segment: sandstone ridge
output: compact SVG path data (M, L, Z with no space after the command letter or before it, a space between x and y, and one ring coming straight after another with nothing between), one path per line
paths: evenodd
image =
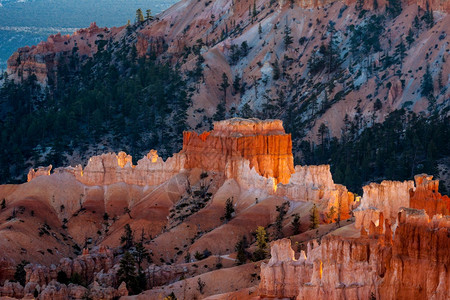
M383 225L381 217L379 228L370 229L369 234L365 233L358 238L350 238L330 235L324 238L319 246L316 242L308 244L307 256L303 251L298 259L294 258L290 240L286 239L277 241L272 244L272 258L269 263L261 265L261 280L259 291L261 297L276 298L317 299L370 299L371 295L379 299L445 299L450 291L450 274L445 270L450 262L448 250L450 246L450 239L447 234L450 218L437 215L430 219L424 211L411 209L401 209L397 219L398 224L394 236L388 219ZM424 270L418 274L416 270Z
M235 118L214 123L214 130L200 134L193 132L184 132L182 150L165 161L158 155L156 150L152 150L134 166L132 162L132 157L124 152L104 154L90 158L85 168L81 166L60 168L55 169L53 174L71 174L80 182L88 186L109 185L121 182L128 184L140 186L158 186L184 170L201 169L205 171L212 171L224 174L227 178L236 180L239 185L245 189L257 188L268 193L286 197L294 201L311 201L317 203L325 203L328 208L342 207L341 211L343 219L349 218L354 200L353 195L344 186L333 183L329 165L315 166L293 166L292 143L290 134L286 134L281 120L265 120ZM29 170L28 182L37 177L50 175L51 166Z

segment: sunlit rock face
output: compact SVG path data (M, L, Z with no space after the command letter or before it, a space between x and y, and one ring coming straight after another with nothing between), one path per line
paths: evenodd
M39 176L46 175L50 175L51 169L52 169L52 165L50 165L46 167L38 167L36 170L31 168L27 176L27 180L28 182L35 178Z
M134 166L131 156L123 152L117 154L109 153L91 157L83 170L81 165L74 167L56 168L55 173L70 173L81 183L92 186L99 185L109 185L121 182L133 185L144 186L153 186L161 184L182 171L197 168L206 171L215 171L224 174L227 178L236 180L240 187L244 189L258 189L263 191L267 194L274 194L284 196L293 201L311 201L321 205L327 211L333 208L340 211L341 220L349 218L354 202L354 196L344 186L334 183L331 174L329 165L313 166L293 166L292 144L290 134L286 134L281 120L265 120L235 118L214 123L214 130L200 134L193 132L184 132L183 141L183 150L164 161L158 155L156 150L152 150ZM50 175L51 167L29 170L28 177L29 181L39 176Z
M354 212L356 217L355 226L358 228L365 227L369 227L371 222L377 223L381 213L392 222L396 220L398 210L401 208L407 208L424 209L429 216L432 217L437 214L448 215L450 211L450 200L448 196L442 195L438 192L439 184L439 180L432 180L433 177L425 174L415 175L414 181L406 181L402 182L394 181L384 181L380 184L372 183L362 188L364 192L361 204Z
M67 167L55 169L55 173L69 173L75 176L77 180L86 185L108 185L120 182L129 184L142 186L147 185L158 185L166 181L181 171L184 165L184 155L180 154L176 154L165 161L157 155L156 150L152 150L138 162L136 166L132 164L132 157L124 152L119 152L119 154L109 153L91 157L84 170L80 164L75 167ZM36 177L43 175L50 175L50 169L39 167L37 170L31 169L28 174L28 181Z
M373 296L377 299L446 299L450 291L450 274L447 269L450 262L450 237L447 232L450 225L450 217L435 216L431 220L423 210L401 209L396 220L398 225L393 237L389 219L380 218L378 227L371 223L370 228L363 228L361 237L357 238L330 235L324 238L320 245L308 247L307 258L302 251L299 259L295 260L289 239L281 240L272 245L272 258L268 264L261 265L261 282L259 288L261 298L268 297L306 299L369 299Z
M410 197L409 191L414 188L414 181L408 181L400 182L396 181L384 181L379 184L375 182L363 187L363 196L360 207L355 211L356 221L355 225L357 228L364 227L368 227L372 221L377 222L380 212L383 212L384 216L392 221L396 219L398 210L403 207L409 207Z
M288 239L281 239L271 243L271 258L269 262L261 264L261 279L259 287L259 292L261 297L280 298L295 298L298 294L298 287L312 276L312 268L308 268L305 264L306 258L305 254L302 250L299 260L295 259L294 252L291 247L291 241Z
M110 153L92 157L84 169L80 166L65 168L59 168L54 172L70 172L81 182L88 185L107 185L119 182L138 185L155 185L160 184L184 169L199 168L208 171L216 171L226 173L228 178L248 178L249 183L255 179L260 181L272 189L278 182L288 183L291 175L294 171L292 149L292 143L290 134L286 134L280 120L266 120L235 118L214 123L214 130L200 134L193 132L185 132L183 138L183 148L181 152L168 159L164 162L157 154L155 150L151 150L148 155L139 161L135 167L132 163L132 157L123 152L118 154ZM42 175L50 175L50 169L41 167L36 170L31 169L28 175L29 180ZM273 180L266 180L258 176ZM252 175L255 170L256 176Z
M272 177L275 179L275 183L289 183L290 175L294 172L291 135L285 133L281 120L266 120L234 118L232 119L214 123L214 129L210 132L205 132L200 135L194 132L185 132L183 138L183 148L182 152L186 154L186 163L185 168L199 168L224 172L228 163L230 176L235 178L238 177L237 170L234 170L232 162L243 158L249 160L250 164L250 169L254 168L257 173L267 178Z
M439 186L439 180L432 180L433 176L430 176L425 174L415 175L415 181L416 189L410 191L410 208L425 209L428 215L431 217L437 214L448 215L450 214L450 199L447 195L442 195L438 192Z

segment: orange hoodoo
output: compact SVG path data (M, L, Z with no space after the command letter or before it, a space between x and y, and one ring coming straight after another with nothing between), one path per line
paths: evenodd
M287 184L292 173L294 172L291 135L285 133L281 120L266 120L234 118L228 120L220 121L214 123L214 128L211 132L199 134L192 132L184 132L183 137L183 148L182 153L186 154L185 168L201 168L207 170L212 170L221 172L225 172L228 163L244 158L250 161L250 167L255 169L259 174L265 177L273 177L277 183Z

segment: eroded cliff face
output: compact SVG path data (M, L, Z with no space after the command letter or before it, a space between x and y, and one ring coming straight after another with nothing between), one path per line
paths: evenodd
M447 233L450 225L449 217L436 216L430 220L426 212L412 209L401 209L397 219L398 225L393 236L389 220L379 219L381 225L376 226L372 223L370 228L363 228L360 238L352 238L331 235L324 238L319 246L308 248L307 258L302 252L299 259L295 259L289 240L278 241L272 245L272 260L267 264L262 264L261 269L260 297L269 297L307 299L369 299L372 295L378 299L445 299L450 291L450 275L448 268L450 261L450 238Z
M437 214L448 215L450 210L450 200L448 196L442 195L438 192L439 180L432 180L433 177L425 174L415 175L414 181L406 181L402 182L394 181L384 181L379 184L373 183L363 187L364 194L361 200L361 204L354 212L356 219L355 226L358 228L370 226L371 222L377 223L381 213L393 223L397 217L397 213L401 207L406 208L424 209L429 216L432 217Z
M319 204L325 200L327 201L327 211L333 206L336 210L339 209L341 214L341 219L348 219L353 206L356 205L353 193L349 192L345 186L334 183L329 165L321 165L319 166L295 166L295 172L291 177L289 183L285 185L282 184L278 185L277 194L279 195L288 197L289 199L303 201L311 201Z
M123 152L116 154L110 153L92 157L84 169L79 165L75 167L61 168L56 169L55 173L71 173L81 182L87 185L107 185L119 182L137 185L159 185L184 169L199 168L208 171L214 171L225 173L230 178L250 177L256 179L252 172L256 172L256 177L261 176L267 178L271 190L278 182L288 183L294 170L293 161L291 135L285 133L281 120L264 120L235 118L214 123L214 131L199 134L192 132L185 132L183 138L183 149L178 153L164 161L158 156L156 151L152 150L142 159L138 161L137 165L132 165L132 157ZM51 166L29 170L28 181L36 177L44 175L50 175ZM328 176L331 180L331 174L328 167ZM249 164L245 171L247 160Z
M151 150L144 158L138 161L137 165L132 165L132 157L123 152L116 154L110 153L90 158L87 165L84 169L79 165L75 167L57 168L54 173L59 174L68 173L74 175L77 181L89 186L109 185L121 182L128 184L140 186L156 186L163 183L184 170L199 169L221 173L229 179L234 179L242 189L258 189L270 194L285 197L293 201L311 201L322 206L324 211L328 211L333 207L341 212L341 219L349 218L350 212L355 204L353 195L344 186L333 183L329 165L313 166L293 166L292 144L290 134L286 134L281 120L266 120L235 118L214 123L214 130L200 134L193 132L185 132L183 138L183 150L169 158L164 162L155 150ZM40 176L50 175L51 166L29 170L28 181Z
M183 138L183 148L182 152L186 155L186 161L185 168L189 169L194 168L201 168L207 170L213 170L221 172L225 172L226 168L231 177L236 178L240 175L235 168L233 162L243 159L249 160L250 164L250 169L254 168L257 173L267 178L271 177L275 179L275 184L280 183L289 183L290 175L294 172L291 135L285 133L281 120L266 120L234 118L232 119L214 123L214 129L210 132L205 132L199 135L193 132L185 132Z
M450 199L447 195L442 195L438 192L439 186L439 180L432 180L434 176L431 176L424 174L414 176L416 189L414 190L410 190L410 208L424 209L430 217L431 217L437 214L448 215L450 214Z
M375 182L363 187L363 196L361 200L361 204L355 212L356 220L355 226L358 228L363 227L368 227L372 221L375 223L379 220L379 214L382 212L386 218L389 218L393 222L397 217L397 213L401 207L409 207L410 190L414 189L414 181L408 181L400 182L396 181L383 181L379 184Z
M90 158L84 170L80 164L75 167L65 167L55 169L54 173L58 174L67 173L74 175L77 180L86 185L110 185L115 183L122 182L133 185L143 186L147 185L152 186L159 185L166 181L180 172L184 166L184 155L180 154L176 154L164 161L157 154L156 150L152 150L138 162L136 166L132 164L132 157L124 152L119 152L117 155L113 153L104 154ZM43 175L50 175L51 166L49 167L40 167L35 170L31 169L28 174L28 181Z

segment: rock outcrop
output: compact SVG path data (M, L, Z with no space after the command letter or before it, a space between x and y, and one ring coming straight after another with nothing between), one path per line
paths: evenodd
M156 150L152 150L138 162L136 166L132 164L132 157L124 152L103 154L98 156L91 157L84 170L80 164L75 167L65 167L55 169L54 173L69 173L74 175L78 181L86 185L110 185L115 183L122 182L133 185L145 186L146 185L152 186L161 184L180 172L183 168L184 164L184 155L180 155L176 154L165 161L157 155ZM31 169L28 174L29 181L39 176L46 175L50 175L50 168L39 167L37 170Z
M193 132L185 132L183 138L183 149L178 153L164 161L158 156L156 151L152 150L134 166L132 162L132 157L121 151L118 155L110 153L92 157L84 169L79 165L75 167L61 168L56 169L55 173L70 172L81 182L87 185L107 185L119 182L136 185L158 185L172 177L184 169L199 168L205 170L223 172L230 178L238 178L244 173L243 168L246 160L249 160L249 170L253 169L261 176L275 179L271 187L279 182L288 183L291 175L294 171L291 136L285 133L281 120L233 119L216 122L213 131L200 134ZM51 167L40 167L36 170L30 169L28 176L29 181L38 176L49 175Z
M450 226L450 218L437 215L430 220L427 214L423 211L411 209L401 209L397 219L398 226L393 237L389 219L379 220L380 226L371 225L367 234L366 228L360 238L351 238L339 236L328 236L323 239L321 245L313 248L308 246L307 258L301 253L299 261L295 259L289 240L279 241L273 245L271 262L261 265L260 297L268 297L306 299L369 299L373 296L377 299L446 299L450 291L450 275L448 268L450 261L450 238L447 233Z
M329 165L321 165L319 166L295 166L295 172L291 177L289 183L285 185L282 184L278 185L277 194L283 196L285 196L294 201L312 201L316 203L327 201L327 207L329 210L332 206L337 210L339 207L342 219L347 219L349 216L354 204L354 197L353 193L349 192L346 187L334 183L331 173Z
M311 268L306 268L305 265L306 257L304 252L302 251L298 260L294 256L294 252L291 247L291 241L288 239L282 239L271 243L271 258L269 262L261 264L261 279L259 287L259 293L261 297L282 298L295 298L298 294L298 286L311 276Z
M254 168L260 175L267 178L271 177L275 179L275 184L280 183L288 183L290 176L294 171L292 149L291 135L285 133L281 120L266 120L233 118L233 119L213 123L215 128L210 132L205 132L199 135L193 132L185 132L183 138L183 148L182 152L186 155L186 163L185 168L201 168L207 170L212 170L221 172L225 172L228 163L228 172L233 178L237 178L240 174L234 168L233 162L243 159L250 160L250 169Z
M432 180L433 176L429 176L424 174L414 176L415 182L415 190L410 190L410 203L409 207L419 209L424 209L430 217L431 217L437 214L448 215L450 214L450 199L447 195L442 195L438 192L439 186L439 180Z
M36 169L31 168L27 175L27 180L28 182L35 178L39 176L48 175L50 175L52 169L52 165L50 165L46 167L39 167Z
M49 267L36 264L29 264L25 267L26 275L26 285L39 286L44 286L50 284L52 281L57 279L58 272L62 272L66 274L67 278L71 278L75 274L77 274L89 282L95 279L99 280L103 278L105 282L99 282L111 286L115 283L111 281L104 275L108 273L113 268L114 264L114 257L111 249L100 246L99 248L91 252L77 257L73 259L67 258L62 258L58 266L52 265ZM97 276L100 272L103 276Z
M372 183L363 187L363 196L361 200L361 204L355 212L356 220L355 226L359 228L363 227L368 228L371 222L378 222L380 212L383 212L384 216L393 222L397 217L397 213L401 207L409 207L410 197L410 190L414 189L414 181L408 181L400 182L396 181L382 181L380 184L376 183Z
M429 216L432 217L437 214L448 215L450 211L450 200L448 196L442 195L438 192L439 184L439 180L432 180L433 177L425 174L415 175L414 181L406 181L402 182L394 181L384 181L380 184L372 183L362 188L364 192L361 204L354 212L356 219L355 228L369 227L371 222L377 225L378 220L381 213L393 223L397 217L397 213L401 207L406 208L424 209Z
M32 297L37 293L40 299L45 300L83 299L87 297L91 299L114 299L114 298L129 295L126 285L123 281L117 289L113 287L118 285L116 276L118 265L114 265L114 256L111 250L102 246L91 251L83 250L83 254L73 259L65 258L61 260L58 266L52 265L49 267L36 264L28 264L25 268L26 274L25 287L22 287L19 283L6 281L3 286L0 286L0 297L11 297L20 299L23 297ZM86 282L93 282L87 288L76 284L65 284L57 281L58 277L64 273L67 278L73 278L77 276L82 280Z

